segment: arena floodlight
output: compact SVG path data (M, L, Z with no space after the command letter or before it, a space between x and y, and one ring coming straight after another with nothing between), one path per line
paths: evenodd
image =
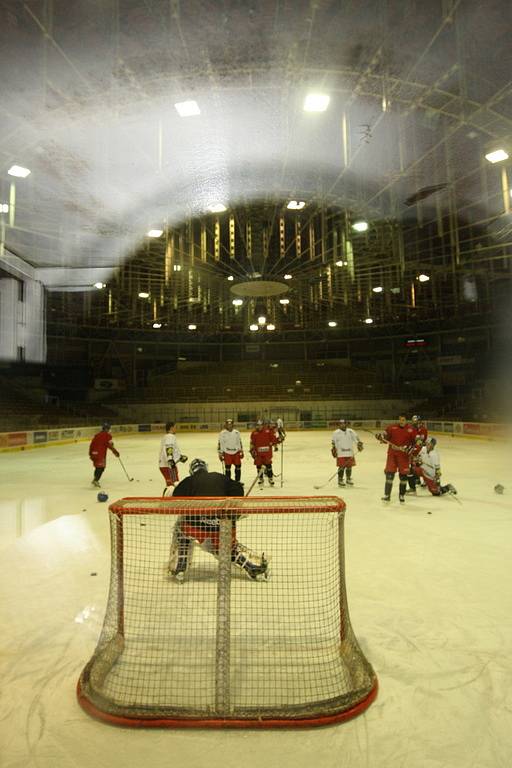
M335 262L336 267L337 266L340 267L344 266L345 262L343 260L339 260Z
M357 232L363 232L367 231L369 226L367 221L361 220L356 222L352 225L352 229Z
M292 279L292 275L288 273L285 273L287 274L283 274L285 275L283 276L285 280L289 280Z
M364 323L370 325L368 324L373 324L374 321L373 320L371 317L367 317L364 321Z
M163 233L163 230L159 229L151 229L147 232L147 236L151 238L156 238L160 237Z
M162 323L156 322L154 322L152 326L154 329L158 329L162 327Z
M287 209L294 210L302 210L305 206L306 205L305 201L303 201L291 200L287 205Z
M100 290L106 287L106 284L102 282L96 282L95 284L94 282L94 287L99 290Z
M304 111L309 112L322 112L326 111L329 105L330 101L330 95L323 93L309 93L306 97L304 101L303 107Z
M227 208L223 203L215 203L209 206L208 207L209 211L213 213L219 213L224 212L228 209Z
M509 155L504 149L500 148L490 152L485 155L485 159L489 161L490 163L494 164L508 159Z
M229 276L228 276L227 280L230 281L234 281L234 277L231 275Z
M266 324L266 317L262 315L258 317L258 323L260 326Z
M199 115L201 111L198 104L195 100L187 100L187 101L175 103L174 106L180 117L186 117Z
M143 291L138 293L138 297L144 299L150 298L148 297L150 296L149 292L145 292Z
M372 288L372 292L377 293L382 293L383 291L383 287L381 286L376 286Z
M195 330L197 329L197 325L195 324L189 324L188 326L188 330Z
M233 299L232 302L233 305L238 307L243 305L243 300L241 299Z
M283 305L288 305L290 301L289 299L285 298L279 300L279 303Z
M267 330L270 331L274 331L275 329L275 325L273 324L268 324L266 327Z
M429 275L422 273L423 274L419 274L417 278L419 282L428 282L430 279Z
M9 211L9 205L6 203L1 203L0 206L0 213L8 213Z
M27 168L17 165L13 165L9 168L8 173L9 175L21 178L26 178L32 172Z
M252 324L249 326L249 330L253 332L259 330L259 326L256 324Z
M335 321L329 321L328 324L329 327L333 328L337 326L337 322Z

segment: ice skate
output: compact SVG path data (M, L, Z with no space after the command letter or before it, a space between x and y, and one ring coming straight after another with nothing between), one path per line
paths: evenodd
M91 483L94 487L100 488L101 486L98 480L93 479Z
M261 564L259 565L246 561L242 567L247 576L252 580L263 580L268 578L268 563L263 556L262 559Z
M349 486L353 486L354 484L354 483L351 479L347 479L346 481L346 485Z
M406 490L406 494L409 495L417 495L417 493L416 489L414 489L410 488Z
M338 480L338 487L345 487L345 481L341 480Z
M385 502L390 502L391 500L391 499L390 495L385 495L380 499Z
M400 503L404 503L405 501L405 495L403 494L399 494L399 501Z
M457 491L453 484L449 483L448 485L447 483L448 492L453 495L457 495Z
M275 479L271 478L270 477L268 481L270 486L274 486L275 484L274 480Z

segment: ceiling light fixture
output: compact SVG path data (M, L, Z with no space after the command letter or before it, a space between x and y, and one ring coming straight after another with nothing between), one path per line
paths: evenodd
M336 267L337 266L340 267L344 266L345 262L343 260L339 260L335 262Z
M241 299L235 299L231 301L234 306L242 306L243 304L243 300Z
M275 329L275 325L273 324L268 324L266 327L267 330L270 331L274 331Z
M186 117L198 115L201 113L199 106L195 100L187 100L189 101L180 102L173 104L180 117Z
M311 112L324 112L328 108L330 101L330 95L323 93L309 93L306 97L304 101L303 107L304 111Z
M292 279L292 275L288 273L284 274L284 280L288 280Z
M287 209L294 210L302 210L305 206L307 204L303 201L291 200L287 205Z
M337 326L337 322L335 321L329 321L328 324L328 326L332 328Z
M371 317L369 317L364 320L365 325L366 324L373 324L374 321L373 320Z
M485 155L485 159L489 161L490 163L494 164L508 159L509 155L504 149L500 148L490 152Z
M381 286L376 286L372 288L372 291L375 293L382 293L383 291L383 287Z
M9 211L9 205L6 203L0 203L0 213L8 213Z
M367 231L369 226L367 221L361 220L356 222L352 225L352 229L357 232L363 232Z
M139 292L138 295L139 298L145 299L149 298L150 295L149 292Z
M216 203L209 206L208 207L209 211L213 213L219 213L223 212L227 210L227 208L224 204L220 203Z
M229 276L228 276L227 280L230 281L234 281L234 277L231 275Z
M195 330L197 329L197 325L195 324L189 324L188 326L188 330Z
M181 265L179 264L174 264L173 267L173 271L177 271L177 272L181 271Z
M163 230L159 229L151 229L147 232L147 236L153 238L157 238L161 236L163 234Z
M258 331L259 327L257 324L251 324L249 327L250 331L255 332L253 331Z
M9 175L21 178L26 178L31 172L30 170L24 167L16 165L12 165L9 169L8 172Z
M261 325L265 325L266 323L266 317L262 315L258 317L258 324Z
M106 284L105 284L101 282L96 282L95 284L94 282L94 287L99 290L100 290L106 287Z
M162 327L162 324L158 322L154 322L152 326L154 329L158 329Z
M423 274L419 274L417 278L419 282L427 282L431 279L430 278L427 274L421 273Z
M285 298L279 300L279 303L283 305L288 305L290 301L289 299Z

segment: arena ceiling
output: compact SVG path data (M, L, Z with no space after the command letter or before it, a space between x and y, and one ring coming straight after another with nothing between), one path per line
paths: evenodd
M495 149L512 150L511 5L507 0L394 0L367 2L332 0L186 0L3 0L0 4L0 69L2 76L0 155L1 248L4 265L14 261L50 289L50 306L59 318L89 325L153 326L187 331L189 324L204 332L247 328L261 316L278 329L320 326L401 321L410 315L444 317L490 309L501 285L509 285L512 231L509 160L491 163L484 156ZM325 111L305 111L305 99L312 93L330 97ZM200 113L182 118L175 105L193 101ZM31 170L25 179L8 174L13 164ZM288 209L291 199L305 204L301 209ZM369 224L365 232L353 228L359 221ZM149 230L163 231L159 237L147 237ZM273 283L271 296L261 283Z

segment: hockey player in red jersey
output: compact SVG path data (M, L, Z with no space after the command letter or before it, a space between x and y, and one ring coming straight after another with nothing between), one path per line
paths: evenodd
M110 424L106 423L102 425L102 430L93 437L89 446L89 455L94 467L94 473L92 485L96 487L100 487L99 481L106 467L106 460L107 450L111 450L117 458L121 455L114 446L112 436L109 431L110 429Z
M264 425L263 420L258 420L256 429L251 433L250 440L250 452L258 473L258 483L261 489L264 484L264 474L266 475L270 485L274 486L272 463L273 455L273 448L279 441L275 431L269 426Z
M417 415L413 415L411 421L411 425L416 431L415 438L420 437L422 441L422 445L426 445L428 437L428 430L423 419Z
M395 473L399 472L399 502L404 503L410 461L409 453L414 446L416 433L415 428L408 424L405 414L400 414L398 422L387 426L384 432L376 435L379 441L388 445L388 449L385 470L386 480L383 501L389 502Z

